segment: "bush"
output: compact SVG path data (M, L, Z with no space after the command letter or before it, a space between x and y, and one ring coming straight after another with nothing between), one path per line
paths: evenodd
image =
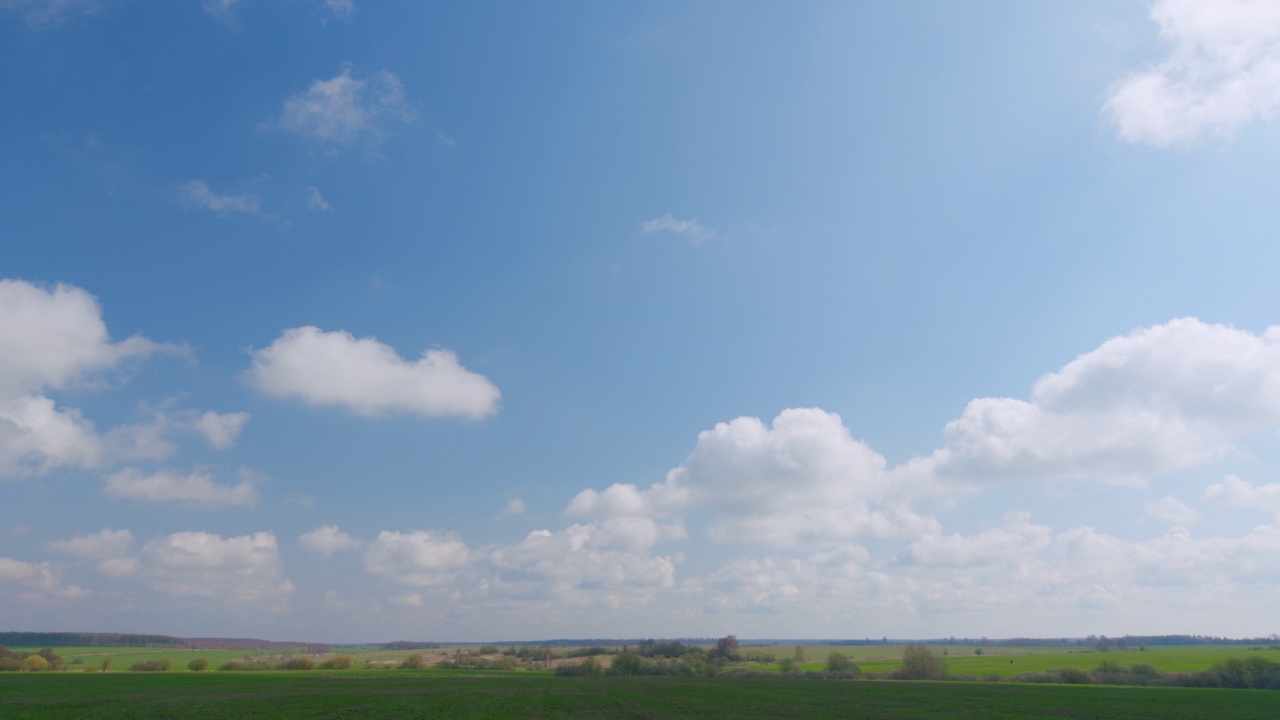
M791 658L785 658L778 663L780 673L785 674L791 673L797 670L796 662Z
M587 657L584 661L574 664L564 664L557 667L555 672L557 676L581 676L598 675L602 673L602 668L600 664L596 662L595 657Z
M0 659L7 659L12 657L13 653L10 649L1 643L0 644Z
M219 671L249 671L268 670L272 669L271 665L265 662L252 660L232 660L222 663L218 668Z
M285 670L310 670L314 669L314 664L312 660L306 657L294 657L282 663L281 668Z
M1054 670L1052 674L1056 676L1059 683L1068 684L1088 684L1090 681L1090 675L1085 671L1078 668L1069 667Z
M199 672L206 670L209 664L206 658L198 658L189 662L187 666L190 671Z
M942 680L947 678L945 662L938 658L925 646L921 644L912 644L905 647L901 668L890 675L893 679L922 680Z
M399 665L399 669L417 669L425 667L424 656L420 653L412 653L403 660Z
M21 662L10 657L0 658L0 672L10 672L22 670L23 666Z
M477 651L477 655L495 655L499 653L499 649L496 646L489 644L480 645Z
M839 652L833 652L828 655L826 663L826 668L828 672L847 672L858 673L860 669L849 657Z
M22 666L24 670L34 672L46 670L49 665L48 661L43 657L39 655L31 655L22 660Z
M162 659L158 660L150 660L138 661L132 664L129 669L130 671L147 672L151 672L168 671L171 666L171 661L167 659Z
M638 675L644 672L646 663L642 657L635 653L629 652L623 652L614 657L608 672L611 675Z
M346 655L339 655L327 659L321 663L320 668L328 670L344 670L352 667L353 661L351 657Z

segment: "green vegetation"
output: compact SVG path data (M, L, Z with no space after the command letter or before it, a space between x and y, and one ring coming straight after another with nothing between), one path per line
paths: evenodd
M392 672L339 674L284 672L238 673L10 673L0 676L0 715L9 720L41 720L66 717L124 718L161 717L177 720L218 717L257 718L435 717L504 718L673 718L712 717L805 719L840 718L899 718L906 720L943 717L970 720L993 718L1092 718L1103 720L1167 718L1257 720L1274 718L1276 705L1273 694L1209 689L1072 686L1009 683L851 682L812 682L666 677L560 677L530 673L496 677L470 677L428 670L411 673Z

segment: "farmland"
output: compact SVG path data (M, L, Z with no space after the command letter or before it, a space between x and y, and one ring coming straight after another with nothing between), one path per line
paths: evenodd
M716 716L750 718L1008 718L1204 718L1267 719L1275 717L1275 696L1266 692L1164 688L1081 687L987 683L840 682L634 677L560 678L537 673L500 677L466 676L432 671L403 672L307 673L15 673L0 677L0 714L16 720L79 717L110 718L337 718L341 717L604 718L671 718Z

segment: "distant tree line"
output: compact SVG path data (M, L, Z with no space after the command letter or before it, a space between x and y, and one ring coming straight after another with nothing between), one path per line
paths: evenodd
M128 647L279 650L299 648L306 648L308 653L323 654L329 651L328 644L274 641L246 638L184 638L161 635L81 632L0 632L0 644L19 647Z

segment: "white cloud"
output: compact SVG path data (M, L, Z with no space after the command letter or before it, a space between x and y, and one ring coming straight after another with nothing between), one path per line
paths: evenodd
M412 115L405 106L403 87L398 77L385 69L365 78L353 77L349 66L336 76L327 80L315 80L305 92L289 97L285 102L280 127L330 144L349 145L361 140L375 144L384 134L387 119L410 122Z
M1223 482L1207 487L1202 498L1208 503L1255 509L1272 514L1280 519L1280 484L1255 485L1236 476L1227 475Z
M908 507L908 498L922 489L891 478L885 471L884 458L850 435L838 415L817 409L787 409L778 415L770 429L757 418L743 417L701 433L695 448L681 466L669 472L665 481L642 491L631 485L616 484L601 492L586 489L573 499L565 511L570 515L600 517L640 516L671 517L693 509L710 510L716 521L710 532L714 539L790 545L871 537L904 537L935 530L936 521L918 514Z
M1173 496L1167 496L1159 500L1146 505L1145 511L1147 515L1174 525L1189 526L1196 524L1201 518L1200 513Z
M1280 328L1272 327L1260 335L1187 317L1112 339L1036 382L1029 401L1007 398L983 398L971 401L960 418L946 425L946 447L893 471L906 476L921 474L975 481L1014 479L1088 479L1136 484L1163 473L1204 463L1234 453L1237 439L1280 423Z
M203 434L210 446L216 449L227 449L233 446L237 438L251 416L245 412L237 412L220 414L207 410L195 423L197 429Z
M340 530L337 525L326 525L302 535L298 538L298 544L302 549L323 554L326 559L330 558L339 551L358 548L362 545L361 541Z
M43 287L26 282L0 279L0 477L43 473L61 467L97 468L117 456L135 454L147 449L129 427L116 429L103 438L75 408L60 408L43 392L95 385L101 383L105 374L119 370L129 361L166 348L139 336L112 343L96 299L80 288L67 285Z
M18 584L40 589L51 590L57 587L60 581L58 573L47 563L32 563L14 560L6 557L0 557L0 584Z
M489 380L462 367L453 353L446 350L427 350L418 361L407 362L390 347L372 338L357 339L347 332L325 332L312 326L288 329L267 348L251 351L253 363L247 377L258 390L276 398L297 398L317 406L340 406L362 415L373 416L392 411L411 412L430 417L443 416L484 417L497 412L500 392Z
M923 566L960 567L997 562L1010 558L1023 558L1048 546L1052 540L1052 533L1049 527L1031 524L1029 513L1022 512L1007 516L1002 526L989 529L968 537L957 534L949 535L931 535L914 542L909 546L902 559L905 563Z
M1152 6L1151 17L1160 27L1161 36L1169 46L1169 55L1153 67L1133 73L1112 87L1104 109L1125 140L1159 146L1194 143L1208 136L1228 137L1250 121L1273 118L1280 107L1280 5L1270 0L1160 0Z
M715 238L717 233L701 224L695 219L680 220L675 218L670 214L666 214L660 217L640 223L639 234L646 235L660 233L668 233L686 237L695 243Z
M47 288L18 280L0 279L0 398L8 399L49 389L62 389L92 381L101 373L116 369L125 361L146 356L161 348L139 335L120 342L112 342L102 318L101 308L95 298L80 288L62 284Z
M463 541L449 535L428 531L417 531L406 533L391 531L382 531L365 552L364 567L369 574L386 578L404 584L423 586L446 585L454 579L457 572L466 566L471 558L471 551Z
M105 444L95 431L92 423L84 419L77 409L57 409L53 400L42 396L27 396L6 402L0 402L0 477L46 472L59 467L93 468L101 463L105 454Z
M258 504L259 498L254 482L247 479L235 485L224 485L214 482L210 474L199 472L183 475L167 470L161 470L149 475L136 468L125 468L109 476L103 491L109 495L158 503L175 502L194 507L199 506L214 509L230 506L242 506L253 507Z
M127 530L113 530L108 527L93 535L79 535L63 540L46 543L44 547L48 551L84 560L103 560L125 556L130 552L134 541L132 533Z
M331 212L331 207L318 188L310 185L307 189L306 207L310 210L320 212Z
M225 19L231 16L235 8L243 0L203 0L203 8L212 16Z
M526 514L527 510L526 504L524 500L518 497L514 497L507 500L504 506L501 514L504 516L517 516Z
M179 187L185 199L194 206L214 211L219 214L225 214L234 212L255 215L261 215L260 199L254 194L227 195L213 192L204 181L192 180Z
M408 607L421 607L423 604L423 598L420 594L414 593L405 593L391 598L391 603Z
M159 592L178 597L198 597L229 600L238 603L284 602L293 591L293 584L285 578L275 536L268 532L227 538L204 532L180 532L148 542L142 549L138 571L151 580L152 587Z

